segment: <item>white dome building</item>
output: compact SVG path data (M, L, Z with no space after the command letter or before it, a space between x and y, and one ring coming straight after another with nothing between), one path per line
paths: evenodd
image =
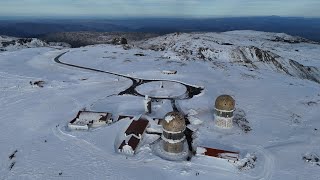
M218 127L226 129L229 129L233 127L233 116L235 108L235 101L231 96L227 95L222 95L218 97L215 102L214 114L215 120L215 125Z

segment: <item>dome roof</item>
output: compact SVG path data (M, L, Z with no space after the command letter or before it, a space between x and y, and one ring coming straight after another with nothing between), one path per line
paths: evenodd
M166 114L164 119L162 123L163 129L167 131L178 132L184 131L186 127L185 120L184 116L181 113L177 112L170 112Z
M229 95L221 95L216 99L215 104L215 108L219 110L223 110L230 111L234 110L235 106L235 100Z

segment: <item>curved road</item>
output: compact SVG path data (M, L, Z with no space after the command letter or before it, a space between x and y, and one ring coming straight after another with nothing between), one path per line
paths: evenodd
M185 83L172 80L152 79L143 79L129 76L121 74L108 71L105 71L97 69L86 67L68 63L62 62L60 59L62 56L69 52L69 51L62 53L54 58L54 60L56 63L72 67L88 70L97 72L104 73L121 77L130 79L133 82L131 86L125 90L119 93L119 95L129 94L131 95L144 97L145 96L141 94L136 91L136 88L141 85L147 83L155 81L168 81L172 82L179 83L185 86L187 90L186 91L183 95L175 97L154 97L150 96L150 98L157 99L167 99L175 101L173 100L189 99L196 95L200 94L204 88L200 87L198 87L186 84Z

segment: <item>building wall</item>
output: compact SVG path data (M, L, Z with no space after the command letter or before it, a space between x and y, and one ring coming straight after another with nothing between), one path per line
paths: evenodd
M184 144L185 140L177 143L170 143L163 140L163 148L166 152L173 153L180 153L182 152L184 148Z
M233 126L233 117L229 118L221 117L217 115L215 115L215 124L217 127L224 128L232 128Z
M228 111L230 112L226 111L221 111L217 109L214 110L216 115L223 117L233 117L233 111Z
M164 130L163 132L163 136L167 139L178 140L183 139L185 135L184 136L184 132L178 133L176 133L172 134L174 133L169 133Z
M72 130L88 130L88 126L86 125L82 126L78 125L68 124L68 128Z

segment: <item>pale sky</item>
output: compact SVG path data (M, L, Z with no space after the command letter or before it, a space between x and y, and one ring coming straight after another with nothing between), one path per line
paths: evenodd
M0 0L0 16L86 16L119 17L210 17L221 16L225 17L234 16L270 16L270 15L285 16L320 17L320 0Z

